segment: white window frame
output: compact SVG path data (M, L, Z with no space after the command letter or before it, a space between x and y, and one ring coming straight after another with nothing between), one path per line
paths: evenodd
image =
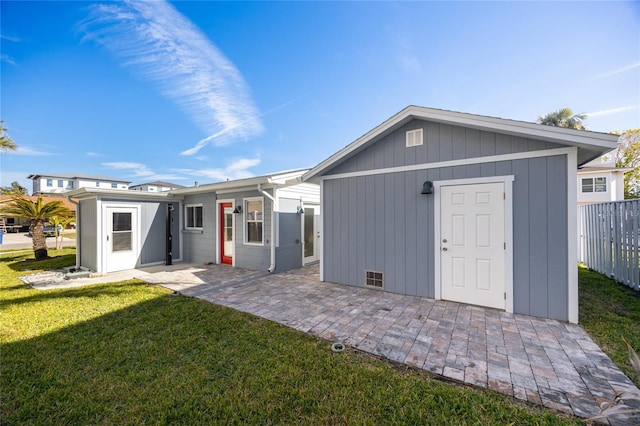
M64 181L62 179L58 179L57 182L57 187L60 188L64 188Z
M421 128L412 130L406 132L406 147L413 147L423 145L423 130L424 129Z
M581 192L591 194L600 193L604 193L608 192L607 180L607 176L596 176L592 177L585 177L581 178ZM604 183L604 190L598 190L598 187L602 185ZM589 185L590 189L589 191L585 191L585 185ZM588 179L592 182L589 184L585 184ZM597 180L602 180L598 183Z
M185 229L188 230L202 230L204 222L203 206L202 202L198 204L185 204L184 209L184 219ZM200 208L201 210L201 214L202 226L198 227L199 226L189 226L188 220L189 216L187 212L190 208L194 209L194 215L193 213L194 222L196 217L195 213L195 209Z
M53 187L53 179L46 179L46 186L49 187Z
M264 246L265 220L264 222L265 214L265 208L264 197L250 197L248 198L243 198L243 214L244 224L243 222L244 230L244 236L243 240L245 245ZM248 215L248 210L247 206L249 202L254 202L257 201L261 202L262 206L262 218L259 220L249 220ZM261 242L248 242L248 229L249 223L262 223L261 234Z

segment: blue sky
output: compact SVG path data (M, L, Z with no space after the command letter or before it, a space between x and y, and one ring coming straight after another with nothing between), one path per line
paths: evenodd
M19 147L18 151L0 154L0 186L17 180L31 192L32 186L26 175L65 173L98 174L129 180L134 184L162 180L189 185L314 166L409 104L534 122L538 116L566 106L588 115L587 128L604 132L640 127L640 2L169 2L16 2L0 1L1 84L0 117Z

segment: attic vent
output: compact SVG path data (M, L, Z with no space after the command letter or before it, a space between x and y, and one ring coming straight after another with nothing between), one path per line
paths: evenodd
M384 289L384 274L381 272L371 271L367 270L365 273L365 285L371 287L379 288Z
M407 131L406 134L406 147L411 147L416 146L423 145L423 129L414 129L416 130Z

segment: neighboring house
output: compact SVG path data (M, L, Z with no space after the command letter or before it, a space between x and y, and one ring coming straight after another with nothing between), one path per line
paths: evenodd
M307 172L302 180L320 184L322 243L320 261L321 280L403 294L422 296L490 307L510 312L574 322L578 321L577 254L577 167L616 147L617 136L463 113L409 106Z
M127 190L131 182L110 177L93 175L67 174L31 174L27 178L33 180L33 195L46 194L60 194L69 191L85 187L90 188L99 188L123 190Z
M0 215L1 225L0 227L3 232L26 232L29 230L30 222L30 218L4 216ZM62 202L74 215L76 206L66 198L59 195L51 194L53 195L44 195L43 202L58 201ZM0 195L0 208L10 202L15 195L6 194L8 195ZM39 196L34 196L22 195L21 197L30 200L35 203Z
M262 271L279 272L298 267L318 259L319 189L317 185L299 182L299 178L307 170L300 170L244 179L184 188L165 192L121 191L85 187L64 194L73 202L78 204L77 264L99 273L105 273L148 265L170 263L174 260L192 263L223 263L242 268Z
M152 192L163 192L172 190L177 189L185 188L185 186L166 182L162 181L155 181L141 184L133 185L129 187L130 190Z
M588 165L578 169L577 173L578 185L578 204L585 204L600 203L624 200L624 173L633 169L630 168L619 168L611 166L592 166Z

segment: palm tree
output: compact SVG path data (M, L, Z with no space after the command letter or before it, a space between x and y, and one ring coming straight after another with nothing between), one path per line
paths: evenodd
M556 111L538 117L537 123L545 125L581 130L586 130L586 127L581 122L587 118L586 114L573 114L573 111L569 108L563 108Z
M55 239L56 249L61 249L63 241L64 235L64 228L75 220L75 216L69 216L65 217L59 216L53 216L49 220L55 231ZM58 227L62 230L58 234Z
M6 152L9 150L13 151L17 150L17 145L6 132L7 129L3 126L4 122L3 120L0 120L0 151Z
M34 255L36 260L40 260L48 257L48 254L44 232L44 223L50 218L57 216L65 217L72 216L72 212L60 201L55 200L45 203L41 194L35 202L21 196L14 196L8 204L0 210L1 215L29 218L31 222L29 230L32 236Z

